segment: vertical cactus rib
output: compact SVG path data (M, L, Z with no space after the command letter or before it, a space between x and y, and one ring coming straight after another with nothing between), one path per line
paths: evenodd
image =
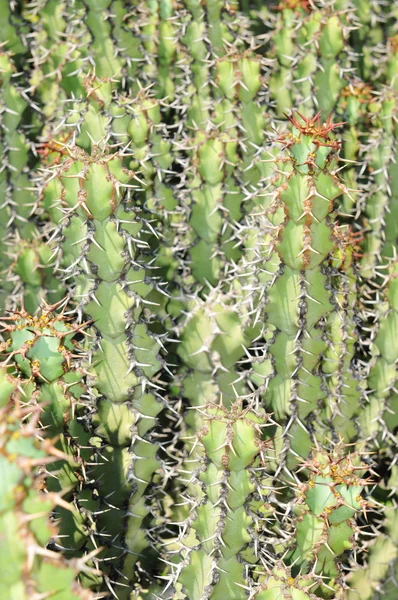
M245 589L250 583L245 565L244 550L252 540L250 533L256 515L254 509L256 493L261 498L261 477L256 469L265 459L262 453L267 443L263 441L262 428L267 424L263 411L255 412L249 408L243 409L241 401L237 400L228 411L221 404L217 406L209 405L203 408L203 428L199 433L198 439L204 450L199 466L193 473L186 493L192 505L190 518L183 525L180 540L183 550L183 562L177 567L175 581L176 593L175 598L194 600L202 598L217 599L227 596L236 599L248 596Z
M111 591L116 586L118 597L128 592L124 580L134 583L134 564L149 542L142 525L143 521L150 513L147 488L160 465L156 455L158 447L150 432L164 403L158 391L163 388L156 375L161 367L161 333L151 333L154 317L147 297L154 286L139 254L145 247L145 221L141 220L138 206L130 206L134 191L141 188L139 177L124 167L124 154L111 154L94 145L91 156L77 146L68 145L65 160L51 168L54 173L43 193L54 220L58 220L59 246L59 263L66 281L72 283L71 292L81 311L92 319L94 342L90 350L91 395L96 405L96 413L93 417L94 431L101 441L99 451L102 461L88 473L98 482L97 530L100 542L107 547L100 559L104 569L109 565L108 582Z
M71 324L64 314L65 309L56 315L54 310L58 305L45 305L39 315L31 315L23 308L4 320L2 324L7 339L0 347L2 355L5 378L11 385L11 401L19 391L26 404L40 407L40 423L49 438L56 440L54 448L64 456L62 461L54 461L47 468L48 479L46 486L49 491L62 494L65 502L57 508L57 513L64 515L64 520L60 523L59 530L58 550L64 548L67 555L82 558L84 551L80 551L87 543L89 537L87 521L79 511L77 498L87 483L86 466L93 458L95 451L90 442L92 436L85 422L85 414L90 411L83 399L85 388L83 379L84 373L81 364L83 356L73 338L84 330L84 325Z
M350 355L341 364L337 359L333 336L337 334L333 321L340 327L341 317L345 337L352 337L355 322L347 322L343 305L339 316L338 282L342 280L350 287L355 274L343 272L350 266L352 240L346 239L336 220L336 199L345 190L337 172L337 155L340 145L333 137L333 129L337 126L328 120L322 123L318 114L312 118L297 115L291 118L293 131L278 137L284 148L280 158L277 154L269 182L269 189L264 193L262 211L248 217L248 226L251 230L262 229L268 237L258 239L251 252L256 280L266 283L266 300L261 313L266 324L263 329L262 350L252 366L252 377L267 410L274 413L276 421L284 428L284 449L281 454L294 466L296 456L306 457L315 438L322 440L326 427L330 427L327 409L331 401L341 407L345 404L344 391L340 399L338 389L331 389L331 377L348 379L352 379ZM347 290L341 295L352 304ZM266 260L264 267L258 260L259 256ZM281 459L279 469L285 464ZM261 248L264 239L267 245Z
M0 0L0 416L0 462L5 474L0 493L0 595L7 600L95 600L396 600L398 585L397 505L398 357L398 152L398 8L390 0Z
M271 98L276 102L275 110L278 117L283 117L283 113L299 107L304 116L310 116L318 110L322 110L326 116L334 110L340 90L344 87L344 80L352 69L354 53L349 44L350 33L354 27L354 13L352 4L335 0L331 2L325 1L309 2L301 0L283 0L278 4L266 9L259 14L266 24L268 31L266 35L266 55L274 61L274 67L269 79Z
M96 570L87 566L91 556L67 560L64 555L45 546L58 538L58 531L50 518L53 511L59 507L69 506L60 493L47 490L43 470L50 469L55 463L62 464L70 459L48 438L43 438L43 430L36 428L42 413L41 405L32 403L26 405L26 386L29 382L11 378L5 367L1 366L2 385L0 439L1 468L4 478L0 500L0 533L2 541L0 552L2 567L0 578L1 595L6 600L18 597L22 600L37 599L50 596L59 600L95 600L90 591L81 587L77 579L79 573L99 574Z
M29 110L29 99L26 93L23 73L17 73L11 52L0 52L0 76L1 80L0 103L0 142L3 160L0 176L1 246L1 299L2 310L15 307L19 294L24 293L27 308L33 312L39 305L39 298L46 290L50 300L58 300L56 284L49 269L45 269L48 252L40 235L39 221L37 211L37 199L35 195L30 166L35 159L32 152L26 115Z

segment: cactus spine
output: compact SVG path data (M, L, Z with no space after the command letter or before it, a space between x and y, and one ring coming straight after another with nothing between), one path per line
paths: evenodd
M39 405L22 406L20 389L23 389L20 382L12 400L10 395L12 384L8 379L6 387L2 386L0 440L1 456L0 461L6 484L2 488L0 507L0 522L2 570L0 589L3 598L11 600L17 597L23 599L33 598L37 599L50 596L59 600L90 600L95 597L88 591L82 588L75 579L80 571L93 571L86 564L90 557L79 560L67 560L59 553L44 547L53 539L57 538L58 533L50 518L51 512L57 506L68 506L61 494L53 492L44 493L45 483L42 471L56 461L61 463L66 457L55 447L50 439L43 440L42 431L36 427L41 413ZM2 376L8 377L2 367Z

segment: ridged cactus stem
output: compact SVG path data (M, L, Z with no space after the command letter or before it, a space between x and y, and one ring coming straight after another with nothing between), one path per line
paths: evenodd
M100 555L110 591L116 588L119 599L128 593L127 581L134 587L135 576L134 565L150 541L142 527L143 521L149 516L148 489L159 463L156 454L159 446L151 435L157 415L164 406L158 391L163 387L157 376L161 366L160 351L162 334L150 332L155 319L147 296L155 286L151 281L142 261L142 252L145 248L145 222L141 220L138 208L130 205L134 192L142 186L135 173L125 168L123 154L108 154L95 145L91 156L76 146L68 145L68 157L52 168L53 178L43 193L59 231L59 264L78 304L78 310L91 318L95 322L90 331L94 337L90 350L91 396L96 408L93 420L94 433L102 440L99 450L103 462L88 472L98 483L97 529L100 542L107 549Z
M86 465L95 459L95 450L90 442L92 436L85 420L90 408L83 399L85 388L83 380L84 370L80 367L83 356L73 338L84 331L85 325L71 324L64 314L65 304L62 311L55 315L56 305L43 307L39 315L31 315L23 308L8 318L3 317L3 332L7 339L0 347L2 362L2 383L5 395L2 400L8 395L13 400L20 395L28 405L41 408L40 421L50 439L56 439L55 447L64 454L64 461L54 462L47 467L48 477L47 488L51 491L62 493L69 506L65 510L66 502L56 510L63 518L60 527L61 540L57 540L58 550L66 549L67 554L81 557L89 541L89 521L79 509L76 499L87 485Z
M369 482L360 476L367 470L366 464L362 463L358 454L348 454L343 442L333 448L331 452L315 450L303 466L309 474L308 480L301 485L298 500L299 511L295 523L294 547L285 560L294 570L302 575L312 575L314 582L312 593L317 597L334 598L339 595L341 568L345 552L353 547L355 535L359 530L356 525L355 518L362 510L365 514L369 503L361 496L364 486Z
M4 480L0 497L0 531L1 541L0 556L2 567L0 577L0 593L3 600L37 600L48 597L58 600L94 600L94 596L87 590L83 590L76 579L80 571L94 571L85 564L92 557L88 556L80 560L66 560L61 553L45 548L52 538L57 538L57 531L50 519L51 513L57 507L65 504L61 494L51 493L44 493L45 483L41 470L65 457L56 449L50 439L43 439L43 433L37 426L41 411L38 405L23 407L24 402L18 393L18 397L2 406L0 413L0 462Z
M253 358L251 377L265 403L266 408L283 428L283 444L278 472L286 465L293 467L298 456L306 458L315 439L322 440L330 426L328 408L329 402L336 403L336 415L345 403L345 381L350 381L357 395L351 340L355 340L355 314L346 313L346 302L352 308L356 277L352 264L352 254L356 241L337 223L336 200L345 189L343 181L339 178L337 156L341 144L332 137L335 126L329 119L322 123L318 114L312 118L298 116L290 118L294 127L291 133L281 135L277 140L284 145L280 156L276 155L274 170L269 179L269 189L263 193L262 210L248 217L248 228L264 232L254 239L255 244L251 250L253 272L266 288L266 300L261 310L265 324L257 346L257 358ZM338 351L333 338L342 334L345 342ZM330 386L332 376L337 378L339 390Z
M298 106L305 116L310 116L318 110L323 110L326 117L335 107L339 92L344 86L344 79L352 68L351 63L353 53L348 44L350 32L353 27L354 14L351 6L339 0L314 2L305 0L282 0L279 4L264 11L260 16L272 24L272 35L269 39L270 46L265 55L276 61L269 80L271 96L276 103L276 112L279 117Z
M37 202L29 165L38 160L33 155L30 141L27 136L29 132L30 118L26 118L30 100L25 90L26 82L22 73L17 73L11 53L0 52L0 147L2 154L2 166L0 174L1 257L0 262L0 280L1 284L0 303L1 313L6 308L14 308L23 293L26 306L32 312L38 308L40 295L47 293L49 302L57 300L57 286L50 271L44 267L49 256L49 252L40 236L38 225Z
M202 456L183 495L192 504L190 516L182 526L180 538L183 560L177 568L174 583L176 591L175 600L184 598L188 600L232 598L236 600L247 598L246 588L250 586L245 552L253 541L252 534L257 509L262 505L261 472L266 459L263 453L268 444L264 441L263 429L267 424L264 413L242 408L242 403L238 398L229 411L222 406L208 405L202 408L204 428L198 434L198 443L204 446ZM254 564L258 558L253 548L248 552Z

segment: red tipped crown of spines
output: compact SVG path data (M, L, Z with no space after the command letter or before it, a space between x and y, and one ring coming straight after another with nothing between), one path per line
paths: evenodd
M302 135L313 136L313 143L319 146L325 146L340 149L340 143L336 140L330 138L329 135L334 129L345 124L345 122L333 123L331 121L331 114L323 124L320 119L321 111L319 111L313 118L307 117L296 111L289 115L284 112L284 115ZM294 141L291 134L283 134L276 139L279 141L286 142L288 146L295 142ZM297 119L300 118L302 122Z

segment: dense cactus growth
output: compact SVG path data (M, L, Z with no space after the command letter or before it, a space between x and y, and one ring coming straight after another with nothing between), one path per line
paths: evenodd
M398 596L397 464L398 398L398 196L398 44L397 7L388 0L282 0L278 2L206 0L62 0L0 1L0 323L0 459L3 476L0 497L0 595L6 599L155 600L395 600Z

